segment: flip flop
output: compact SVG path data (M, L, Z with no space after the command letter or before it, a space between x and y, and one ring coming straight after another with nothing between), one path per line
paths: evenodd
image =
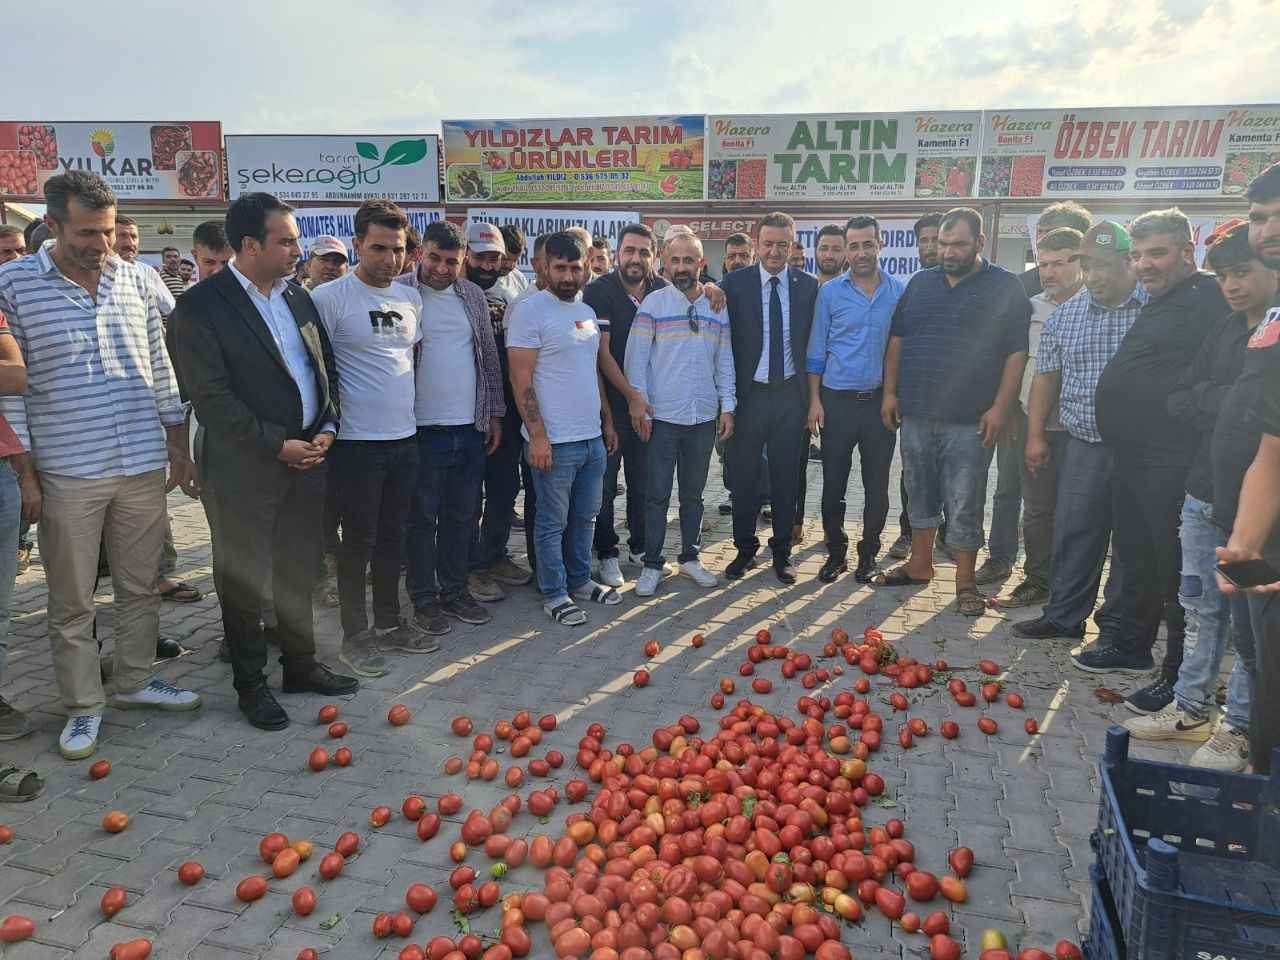
M13 766L2 766L0 770L0 802L27 802L39 796L44 786L44 781L34 770Z
M553 607L547 606L543 609L555 622L562 625L575 626L585 624L587 620L586 614L575 604L568 599Z
M957 612L965 616L976 617L982 615L987 609L986 599L975 586L961 588L957 590L956 599Z
M875 587L895 587L925 585L930 583L931 579L921 579L912 577L907 571L905 565L903 565L886 572L882 572L873 579L871 585Z
M184 603L190 603L197 602L202 599L203 595L199 590L182 581L174 581L174 585L168 589L160 592L161 599Z
M621 603L621 595L612 587L596 583L589 582L580 588L572 592L574 597L581 599L588 599L593 602L608 605L615 605Z

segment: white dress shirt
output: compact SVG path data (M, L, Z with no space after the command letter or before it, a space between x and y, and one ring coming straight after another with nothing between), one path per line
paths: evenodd
M760 263L758 269L761 280L762 314L763 323L761 356L753 380L761 384L769 381L770 320L771 280L773 276ZM796 368L793 359L790 333L791 329L789 310L789 269L785 267L777 276L779 281L778 288L783 320L783 363L784 377L789 378L795 375Z
M258 311L273 337L299 392L302 408L302 431L312 427L321 413L319 388L310 355L302 338L301 332L285 298L287 282L283 277L273 283L269 297L263 295L254 283L237 269L233 260L228 265Z

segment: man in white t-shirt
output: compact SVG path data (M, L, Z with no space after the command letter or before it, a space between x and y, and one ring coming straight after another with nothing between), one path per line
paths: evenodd
M406 587L414 603L416 626L431 636L450 632L450 617L469 624L486 624L491 618L469 587L468 562L479 519L481 486L486 476L487 461L503 442L505 407L494 325L484 289L462 277L467 245L460 228L444 220L428 225L416 284L422 299L422 343L416 371L416 416L419 469L409 527L409 568Z
M576 625L586 622L586 615L573 600L586 600L611 605L621 602L616 589L595 582L590 578L591 549L595 518L599 510L607 454L616 448L617 438L597 370L602 340L595 312L579 298L587 276L587 248L580 238L565 232L547 237L543 251L548 287L514 305L508 317L507 338L511 386L522 417L528 462L537 499L535 530L537 580L547 614L558 623Z
M646 446L644 569L636 585L636 596L653 596L665 568L663 549L673 480L678 470L681 536L680 573L704 587L715 587L718 578L703 567L699 559L704 488L715 440L728 440L733 431L735 400L735 372L726 311L712 309L698 278L706 263L701 242L692 234L679 236L664 244L663 258L669 285L653 290L644 298L631 325L625 352L625 376L637 394L631 403L632 427Z
M340 431L327 457L342 529L336 568L344 639L338 657L356 673L372 677L384 675L389 667L379 648L421 653L436 651L439 645L413 628L400 615L398 589L405 530L418 467L415 414L414 347L421 339L421 298L417 290L393 281L403 266L409 221L403 210L389 200L367 200L354 215L354 243L359 262L353 271L313 289L312 297L330 339L339 376ZM365 577L371 565L374 618L371 630L366 611Z

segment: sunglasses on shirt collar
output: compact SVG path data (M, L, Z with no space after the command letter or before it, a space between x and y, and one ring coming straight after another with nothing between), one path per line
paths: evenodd
M687 310L687 314L689 329L695 334L699 333L700 327L696 307L695 305L690 305Z

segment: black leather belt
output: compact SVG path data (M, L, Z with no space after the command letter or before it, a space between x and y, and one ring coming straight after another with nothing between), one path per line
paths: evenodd
M841 398L856 401L868 401L879 400L882 396L883 391L881 387L871 390L843 390L825 387L823 389Z

